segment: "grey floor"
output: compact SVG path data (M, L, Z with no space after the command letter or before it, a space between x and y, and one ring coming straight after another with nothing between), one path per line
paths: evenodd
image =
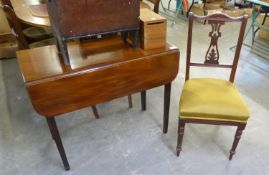
M242 94L251 112L251 117L240 142L235 156L232 161L227 160L235 132L236 127L200 125L187 125L183 145L183 150L180 157L176 157L175 152L177 134L178 106L179 97L184 81L187 32L187 21L183 18L179 18L173 27L169 22L168 41L179 47L181 54L180 71L172 86L169 129L167 134L162 134L163 94L163 87L153 89L148 91L147 106L147 111L141 113L140 97L138 93L133 95L134 108L128 110L127 98L123 97L97 106L101 116L99 120L95 119L89 107L60 116L56 119L71 168L69 172L64 171L63 166L55 145L50 135L45 119L34 111L22 80L16 59L0 60L0 175L58 175L62 174L83 175L171 175L181 174L192 175L222 175L226 174L237 175L264 175L269 174L269 97L268 93L269 87L269 61L253 53L250 48L244 46L235 82ZM228 48L235 44L235 36L238 29L237 23L224 26L223 39L220 44L221 52L224 58L223 62L229 62L234 52ZM194 57L204 59L208 37L201 23L197 23L195 28L193 54ZM201 76L205 74L222 78L227 78L228 72L215 71L209 74L209 69L195 70L191 73ZM249 37L245 40L248 44Z

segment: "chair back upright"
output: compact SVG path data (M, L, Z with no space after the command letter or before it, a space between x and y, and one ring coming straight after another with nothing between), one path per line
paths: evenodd
M7 5L10 6L13 10L13 8L12 4L10 0L1 0L2 5L5 6L3 5Z
M23 30L21 24L14 11L11 7L7 5L6 5L1 6L1 7L5 13L6 16L10 24L10 28L11 27L18 42L18 45L19 49L28 49L29 47L26 39L23 33Z
M242 46L246 27L248 18L248 15L244 15L239 17L231 17L225 14L221 13L217 13L206 16L197 16L195 15L191 12L189 15L189 21L188 34L187 47L186 72L185 81L189 80L190 68L192 66L209 67L230 68L231 70L229 81L234 83L234 80L238 63ZM221 35L220 29L222 25L223 25L227 22L241 22L240 32L238 37L236 49L232 64L226 65L228 64L221 64L219 63L219 59L218 40ZM209 47L206 53L205 59L204 63L199 63L191 62L192 37L193 28L193 24L194 20L207 20L209 25L211 25L212 29L212 31L208 34L211 38L210 46Z

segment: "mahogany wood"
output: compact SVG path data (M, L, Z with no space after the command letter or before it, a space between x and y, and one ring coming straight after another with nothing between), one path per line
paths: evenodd
M248 15L246 15L239 17L231 17L225 14L219 13L213 14L206 16L197 16L192 13L190 13L189 23L188 34L187 50L187 54L186 73L185 80L186 82L189 78L190 67L193 66L212 67L231 68L230 81L234 83L234 80L238 63L242 46L244 36L247 23ZM212 51L212 46L215 46L217 49L218 39L221 36L215 36L211 34L217 31L219 35L220 33L220 26L224 24L226 22L234 22L238 21L238 22L242 21L238 38L237 45L233 61L234 62L230 65L220 65L219 62L219 57L217 53L217 57L212 57L212 58L208 60L208 56L211 49L211 53L212 54L219 51ZM201 63L195 63L191 62L192 39L192 36L193 22L195 20L208 20L210 25L212 25L212 32L210 32L209 36L211 36L211 41L210 46L207 52L206 57L205 64Z
M67 66L62 63L59 58L55 46L51 46L29 50L21 51L17 54L20 66L26 85L28 91L34 107L38 113L44 116L54 116L81 108L100 103L116 98L162 85L172 81L176 77L178 70L178 61L179 53L177 48L169 45L165 48L148 51L146 52L140 49L133 49L118 38L113 38L109 39L78 43L76 42L69 44L71 65ZM49 59L46 55L50 55Z
M143 92L146 97L146 90L158 86L165 85L165 93L164 126L167 132L169 117L169 105L171 82L176 76L178 72L179 60L179 52L178 48L167 44L165 48L146 51L139 49L134 49L117 37L91 41L69 43L70 59L71 63L69 67L63 63L57 53L56 46L50 46L17 52L17 57L27 90L33 105L36 111L47 118L48 124L53 138L57 146L66 170L70 169L62 144L55 120L54 116L113 99L137 92Z
M231 72L229 81L234 82L235 75L239 59L245 31L248 18L247 14L241 17L233 18L221 13L212 14L204 17L196 16L191 12L189 15L188 41L187 46L187 57L185 81L189 80L190 68L192 66L208 67L231 68ZM232 65L219 64L219 60L218 43L218 38L221 37L220 28L224 23L228 22L232 22L234 21L242 22L241 23L240 31L239 35L235 54ZM194 20L205 20L210 22L208 22L212 27L212 32L208 33L211 38L211 42L208 50L206 56L204 63L195 63L191 62L192 39L193 23ZM206 124L217 125L222 125L237 126L237 130L235 136L232 148L230 152L229 160L231 160L234 154L235 154L235 150L240 139L242 133L247 123L216 120L189 119L179 118L178 137L177 145L176 150L178 157L182 149L182 143L184 132L184 128L186 123Z

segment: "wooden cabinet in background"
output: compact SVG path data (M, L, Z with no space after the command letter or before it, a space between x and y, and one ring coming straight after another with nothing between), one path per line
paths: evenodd
M93 36L102 35L119 32L125 32L123 39L127 37L128 32L134 36L133 44L136 48L138 44L140 1L138 0L112 0L106 1L86 0L51 0L46 2L49 16L52 27L59 44L59 48L64 58L65 64L68 65L70 64L67 48L67 42L73 39L86 38Z

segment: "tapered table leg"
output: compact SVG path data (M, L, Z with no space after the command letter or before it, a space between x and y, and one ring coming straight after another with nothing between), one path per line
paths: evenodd
M142 111L145 111L146 109L146 91L142 91L141 94L141 99Z
M163 133L167 133L168 129L169 117L169 113L170 101L171 87L171 83L169 83L165 85L164 96L164 109L163 124Z
M93 112L96 119L99 119L100 117L98 113L98 111L95 105L94 105L91 107Z
M133 106L132 99L132 95L128 95L128 100L129 108L132 108Z
M65 152L60 136L56 123L55 118L53 117L46 117L47 121L52 137L54 140L58 149L60 155L64 165L66 171L70 170L70 168Z

